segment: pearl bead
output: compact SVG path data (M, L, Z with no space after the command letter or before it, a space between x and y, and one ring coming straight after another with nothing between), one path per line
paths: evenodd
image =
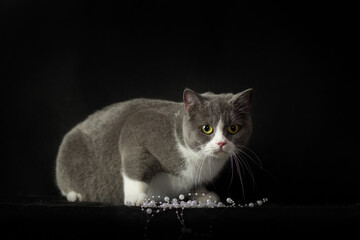
M253 206L254 208L254 202L253 204L252 202L247 205L252 208Z
M257 201L257 205L261 206L263 203L263 201L259 200Z
M167 196L165 196L164 200L165 202L169 202L170 200L171 199Z
M147 214L151 214L152 213L152 209L150 208L149 208L146 210Z
M180 194L179 197L180 200L184 200L184 198L185 198L183 194Z
M233 200L231 198L227 198L226 201L228 203L233 203Z
M197 208L198 207L197 202L196 200L192 201L191 200L190 207L193 208Z

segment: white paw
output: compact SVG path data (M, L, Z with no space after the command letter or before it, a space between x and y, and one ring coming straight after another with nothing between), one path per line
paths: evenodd
M144 193L141 193L137 194L125 195L124 202L125 205L130 206L141 206L141 205L147 197L148 196Z
M71 202L82 201L82 195L73 191L71 191L67 193L66 196L68 201Z
M146 198L147 196L146 197L147 188L148 188L146 183L141 181L136 180L129 178L123 171L122 176L123 174L124 188L124 204L130 206L140 206Z

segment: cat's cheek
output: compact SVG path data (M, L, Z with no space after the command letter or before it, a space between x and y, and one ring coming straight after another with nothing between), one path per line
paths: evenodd
M210 142L204 147L204 153L209 156L214 156L218 155L220 149L218 145L214 143Z

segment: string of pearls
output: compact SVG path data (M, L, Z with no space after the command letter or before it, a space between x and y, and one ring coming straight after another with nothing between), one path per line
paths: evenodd
M152 215L154 211L159 214L160 210L166 211L165 210L174 208L177 209L182 208L180 209L191 208L214 208L237 207L249 207L251 208L257 206L261 206L268 201L268 198L264 198L260 200L246 204L236 204L230 197L226 198L226 202L224 203L220 201L218 203L215 199L213 202L211 195L208 195L205 202L194 200L186 200L186 196L184 194L180 194L178 198L174 198L171 200L167 195L162 199L161 195L156 197L152 196L149 198L145 199L142 203L138 203L134 204L130 202L125 203L128 206L137 206L141 207L142 211L147 211L145 212ZM189 198L200 195L201 194L195 193L188 193ZM201 196L206 196L206 194L202 192Z
M191 209L198 208L250 208L259 207L268 202L268 198L266 198L245 204L238 204L233 200L230 197L226 198L226 202L224 203L220 201L218 202L212 199L211 195L207 195L207 198L205 193L188 193L187 195L181 194L176 198L171 199L167 196L163 198L160 196L152 196L146 199L141 203L134 204L130 202L125 203L128 206L136 206L141 207L141 211L145 212L149 216L146 223L144 236L146 240L148 238L147 233L148 226L152 218L157 214L161 212L165 211L169 209L175 209L176 216L179 221L181 225L181 234L192 234L192 229L186 226L184 218L184 209L193 208ZM195 200L188 200L186 199L196 198L200 196L206 199L204 202ZM209 226L209 235L212 230L212 226Z

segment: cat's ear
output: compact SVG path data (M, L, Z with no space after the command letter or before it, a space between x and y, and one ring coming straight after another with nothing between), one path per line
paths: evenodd
M186 88L184 91L183 95L183 99L185 108L188 112L194 108L197 105L201 103L203 99L201 95L190 89Z
M234 107L234 109L238 112L249 113L251 109L251 102L253 94L253 89L251 88L248 89L235 95L231 98L230 103L232 103Z

